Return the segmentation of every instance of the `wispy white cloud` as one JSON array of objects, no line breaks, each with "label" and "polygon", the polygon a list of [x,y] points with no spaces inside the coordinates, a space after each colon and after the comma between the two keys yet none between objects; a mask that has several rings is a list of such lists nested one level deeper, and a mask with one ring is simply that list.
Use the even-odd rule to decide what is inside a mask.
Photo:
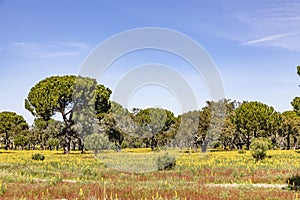
[{"label": "wispy white cloud", "polygon": [[61,46],[70,47],[82,49],[86,49],[89,48],[89,45],[85,43],[81,42],[68,41],[66,42],[56,42],[56,44]]},{"label": "wispy white cloud", "polygon": [[279,35],[274,35],[268,36],[261,38],[248,41],[243,43],[243,45],[252,45],[261,43],[268,42],[282,38],[290,36],[290,34],[277,34]]},{"label": "wispy white cloud", "polygon": [[39,57],[56,57],[75,56],[80,54],[85,50],[89,49],[89,45],[81,42],[68,41],[66,42],[47,42],[43,43],[27,42],[17,42],[11,43],[12,51],[16,52],[24,56]]},{"label": "wispy white cloud", "polygon": [[268,0],[264,1],[246,1],[233,1],[225,8],[235,23],[233,29],[227,29],[225,35],[229,35],[230,39],[236,40],[243,45],[260,46],[277,47],[294,51],[300,51],[299,43],[300,41],[300,17],[299,13],[300,7],[300,1],[294,0],[288,0],[290,1],[282,0],[272,1]]},{"label": "wispy white cloud", "polygon": [[274,35],[263,37],[258,39],[252,40],[242,43],[242,45],[257,46],[275,47],[284,49],[292,51],[300,51],[300,45],[299,47],[300,41],[300,34],[277,34],[279,35]]}]

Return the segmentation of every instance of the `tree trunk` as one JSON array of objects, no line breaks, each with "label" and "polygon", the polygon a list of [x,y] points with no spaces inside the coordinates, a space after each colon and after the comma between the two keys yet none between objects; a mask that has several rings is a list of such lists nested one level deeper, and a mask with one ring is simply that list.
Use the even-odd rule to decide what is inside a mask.
[{"label": "tree trunk", "polygon": [[293,145],[293,149],[296,150],[298,143],[297,145],[298,141],[298,140],[294,135],[293,140],[294,138]]},{"label": "tree trunk", "polygon": [[6,131],[5,136],[5,150],[8,150],[9,148],[9,141],[8,134]]},{"label": "tree trunk", "polygon": [[250,148],[250,141],[247,141],[246,147],[248,151]]},{"label": "tree trunk", "polygon": [[67,117],[65,112],[64,114],[64,108],[62,114],[64,122],[66,126],[64,141],[64,154],[69,154],[70,150],[71,138],[72,132],[71,128],[72,124],[72,120],[73,112],[72,110],[69,112],[70,114],[68,118]]},{"label": "tree trunk", "polygon": [[154,126],[151,131],[152,132],[151,141],[151,150],[154,151],[156,146],[155,143],[156,128]]},{"label": "tree trunk", "polygon": [[70,150],[71,135],[70,133],[71,131],[69,127],[67,127],[65,136],[64,141],[64,154],[69,154]]},{"label": "tree trunk", "polygon": [[76,149],[76,141],[75,143],[72,139],[72,150],[75,151]]},{"label": "tree trunk", "polygon": [[8,150],[9,147],[8,142],[5,138],[5,150]]},{"label": "tree trunk", "polygon": [[153,152],[155,148],[154,143],[154,135],[152,135],[151,138],[151,149]]},{"label": "tree trunk", "polygon": [[78,150],[82,151],[81,152],[82,155],[84,152],[84,145],[83,140],[80,136],[78,139]]},{"label": "tree trunk", "polygon": [[204,141],[202,145],[201,146],[201,150],[202,152],[206,152],[207,151],[208,141]]},{"label": "tree trunk", "polygon": [[250,137],[250,133],[247,133],[246,147],[248,151],[250,148],[250,144],[251,142]]},{"label": "tree trunk", "polygon": [[287,150],[291,149],[290,148],[290,130],[288,130],[287,139]]}]

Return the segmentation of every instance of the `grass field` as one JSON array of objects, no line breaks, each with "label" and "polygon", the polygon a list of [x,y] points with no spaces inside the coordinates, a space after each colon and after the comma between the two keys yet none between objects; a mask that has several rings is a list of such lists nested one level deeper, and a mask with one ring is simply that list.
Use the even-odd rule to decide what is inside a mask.
[{"label": "grass field", "polygon": [[[145,172],[140,169],[148,169],[146,163],[156,165],[150,159],[165,152],[151,152],[147,149],[131,149],[120,152],[108,152],[99,154],[98,159],[91,154],[82,154],[75,152],[65,156],[61,151],[0,151],[0,199],[115,199],[170,199],[174,200],[197,199],[298,199],[298,193],[292,190],[279,188],[267,188],[255,187],[251,184],[259,183],[272,184],[285,184],[287,178],[300,173],[300,154],[293,151],[284,151],[274,150],[268,152],[268,158],[259,162],[254,161],[249,152],[241,154],[236,151],[218,152],[211,152],[204,155],[200,153],[176,153],[177,157],[176,165],[174,170]],[[31,155],[35,153],[41,153],[45,155],[45,161],[36,161],[31,159]],[[209,184],[224,184],[226,183],[239,183],[236,187],[213,187]],[[135,172],[138,168],[142,173],[128,172],[128,168]],[[113,168],[123,169],[123,171],[117,170]]]}]

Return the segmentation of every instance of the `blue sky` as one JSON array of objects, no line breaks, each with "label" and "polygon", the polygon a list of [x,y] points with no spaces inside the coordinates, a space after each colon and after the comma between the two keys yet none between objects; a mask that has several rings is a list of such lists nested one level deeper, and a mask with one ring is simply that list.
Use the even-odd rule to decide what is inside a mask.
[{"label": "blue sky", "polygon": [[[285,0],[281,1],[240,0],[164,1],[155,0],[151,1],[130,0],[124,1],[81,1],[54,0],[48,1],[29,0],[25,1],[9,0],[0,0],[0,91],[0,111],[13,111],[24,116],[28,122],[32,123],[33,118],[29,112],[24,109],[24,101],[31,87],[44,78],[53,75],[78,74],[82,63],[92,49],[101,42],[113,35],[129,29],[145,27],[159,27],[171,29],[181,32],[197,41],[208,53],[215,63],[222,77],[226,97],[240,101],[247,100],[257,100],[272,106],[280,112],[292,109],[290,102],[295,96],[299,96],[299,79],[296,73],[296,66],[300,64],[299,60],[300,46],[300,1]],[[209,96],[201,77],[194,76],[191,66],[174,56],[152,51],[144,51],[120,59],[107,73],[102,83],[113,89],[119,77],[132,67],[150,62],[156,62],[170,65],[183,74],[192,86],[199,100],[199,107],[202,107]],[[158,106],[170,108],[177,114],[181,112],[173,96],[165,89],[154,86],[148,86],[139,90],[132,98],[130,104],[136,107]]]}]

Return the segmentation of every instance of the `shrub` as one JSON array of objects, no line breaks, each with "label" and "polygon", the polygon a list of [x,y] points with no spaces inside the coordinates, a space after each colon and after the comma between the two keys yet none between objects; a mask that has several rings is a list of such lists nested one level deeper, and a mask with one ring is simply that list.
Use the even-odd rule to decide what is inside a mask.
[{"label": "shrub", "polygon": [[46,157],[42,154],[38,153],[34,154],[32,154],[32,159],[35,160],[39,160],[43,161],[45,158]]},{"label": "shrub", "polygon": [[212,148],[215,149],[220,147],[221,145],[219,141],[212,141],[211,144]]},{"label": "shrub", "polygon": [[168,148],[168,146],[164,145],[166,146],[162,146],[161,145],[160,150],[166,151]]},{"label": "shrub", "polygon": [[250,147],[252,157],[256,159],[257,161],[260,160],[264,159],[268,150],[271,149],[272,145],[270,141],[266,138],[262,138],[262,137],[260,138],[256,138],[251,142]]},{"label": "shrub", "polygon": [[246,152],[246,151],[242,149],[237,151],[239,152],[237,153],[241,154],[245,154]]},{"label": "shrub", "polygon": [[155,152],[159,152],[161,149],[159,147],[155,147],[153,151]]},{"label": "shrub", "polygon": [[173,156],[171,156],[167,153],[162,156],[159,156],[157,160],[157,164],[158,170],[169,170],[174,168],[176,164],[176,158]]},{"label": "shrub", "polygon": [[185,150],[184,149],[184,153],[191,153],[193,151],[189,148]]},{"label": "shrub", "polygon": [[134,147],[139,148],[143,147],[142,146],[142,143],[138,141],[137,140],[134,144]]},{"label": "shrub", "polygon": [[128,147],[128,144],[127,143],[123,141],[121,145],[121,148],[124,149]]},{"label": "shrub", "polygon": [[291,189],[298,191],[300,190],[300,175],[298,174],[296,175],[291,177],[287,179],[288,187]]}]

